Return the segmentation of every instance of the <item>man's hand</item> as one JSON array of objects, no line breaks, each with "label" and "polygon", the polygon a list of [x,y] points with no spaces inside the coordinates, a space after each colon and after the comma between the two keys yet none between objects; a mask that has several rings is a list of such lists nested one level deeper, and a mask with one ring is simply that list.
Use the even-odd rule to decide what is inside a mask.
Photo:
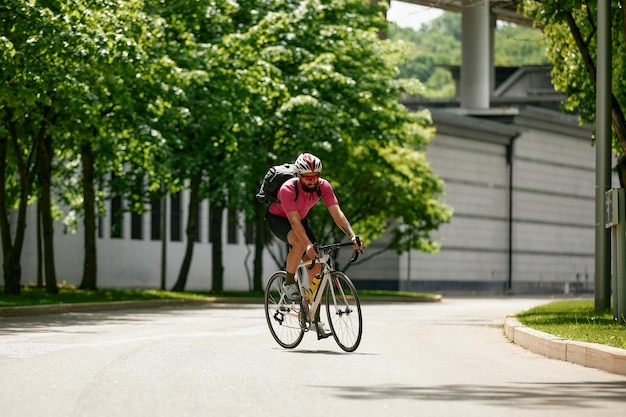
[{"label": "man's hand", "polygon": [[356,251],[360,251],[362,250],[363,242],[358,235],[354,235],[351,239],[353,243],[354,247],[354,248]]},{"label": "man's hand", "polygon": [[308,245],[307,245],[305,253],[311,259],[315,259],[319,258],[319,255],[314,244],[310,244]]}]

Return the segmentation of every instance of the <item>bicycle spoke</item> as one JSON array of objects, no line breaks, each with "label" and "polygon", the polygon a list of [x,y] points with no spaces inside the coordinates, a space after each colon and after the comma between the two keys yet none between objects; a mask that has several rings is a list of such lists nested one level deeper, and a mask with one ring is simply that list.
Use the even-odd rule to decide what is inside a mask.
[{"label": "bicycle spoke", "polygon": [[344,350],[350,352],[355,351],[359,344],[362,334],[362,319],[359,299],[355,287],[346,275],[340,272],[333,272],[331,278],[327,291],[326,305],[328,318],[334,338],[340,347]]},{"label": "bicycle spoke", "polygon": [[286,348],[294,348],[301,342],[304,332],[300,324],[300,306],[288,300],[283,291],[282,286],[285,276],[285,272],[276,272],[267,283],[264,300],[264,305],[266,318],[271,334],[279,345]]}]

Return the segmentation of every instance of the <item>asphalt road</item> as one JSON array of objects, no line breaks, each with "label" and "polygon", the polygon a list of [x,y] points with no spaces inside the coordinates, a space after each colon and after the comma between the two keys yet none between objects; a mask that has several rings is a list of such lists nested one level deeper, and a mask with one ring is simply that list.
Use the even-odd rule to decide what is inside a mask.
[{"label": "asphalt road", "polygon": [[66,417],[115,416],[285,416],[293,413],[303,416],[423,416],[486,417],[543,416],[594,417],[623,415],[626,404],[626,377],[539,356],[509,342],[501,331],[505,316],[549,300],[531,298],[446,298],[440,303],[364,304],[363,311],[365,325],[362,343],[356,353],[341,352],[332,338],[320,341],[310,333],[295,350],[280,349],[267,330],[262,305],[219,305],[94,312],[81,312],[35,316],[0,317],[0,417],[58,416]]}]

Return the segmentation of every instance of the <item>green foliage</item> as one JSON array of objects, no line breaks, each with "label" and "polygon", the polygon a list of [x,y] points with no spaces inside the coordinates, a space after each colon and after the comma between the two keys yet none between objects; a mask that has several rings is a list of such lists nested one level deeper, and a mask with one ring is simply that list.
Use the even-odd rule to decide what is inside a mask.
[{"label": "green foliage", "polygon": [[[426,89],[423,95],[430,98],[446,98],[454,97],[456,93],[453,79],[450,73],[446,68],[452,66],[461,66],[461,13],[444,12],[441,16],[428,23],[423,24],[421,28],[417,30],[392,26],[389,31],[390,38],[403,41],[406,61],[399,65],[400,76],[404,78],[415,78],[425,83]],[[528,65],[543,65],[548,62],[546,55],[547,42],[540,30],[506,23],[501,23],[496,26],[494,46],[494,62],[496,66],[514,67]]]},{"label": "green foliage", "polygon": [[[398,69],[407,55],[405,44],[380,37],[388,28],[383,12],[388,5],[361,0],[327,0],[295,1],[255,0],[237,3],[227,0],[169,1],[139,0],[71,2],[26,0],[12,0],[0,10],[0,71],[8,76],[0,80],[0,140],[12,135],[18,140],[14,153],[8,153],[3,164],[10,174],[19,171],[23,157],[32,162],[37,140],[43,135],[52,139],[55,196],[70,209],[65,223],[74,228],[84,210],[95,209],[84,205],[83,174],[88,167],[94,171],[98,207],[111,195],[121,195],[129,201],[129,209],[142,214],[150,197],[159,196],[162,183],[170,193],[188,187],[192,179],[201,178],[198,199],[221,202],[252,215],[258,182],[269,165],[294,158],[304,149],[321,156],[339,195],[351,196],[341,203],[359,233],[371,240],[394,224],[393,248],[400,252],[411,248],[432,251],[439,245],[430,239],[430,232],[450,218],[450,209],[438,200],[443,192],[442,182],[430,170],[423,153],[433,131],[423,127],[429,122],[428,113],[411,113],[398,102],[403,95],[421,93],[425,87],[418,81],[399,77]],[[8,175],[4,195],[7,207],[14,207],[19,198],[38,194],[20,186],[16,175]],[[414,67],[425,74],[435,61],[427,60]],[[326,225],[328,214],[319,223],[324,233],[337,233]]]},{"label": "green foliage", "polygon": [[539,29],[507,23],[503,23],[497,26],[495,33],[495,49],[494,62],[496,66],[511,67],[539,65],[543,65],[548,64],[547,51],[547,47],[548,41],[543,33]]},{"label": "green foliage", "polygon": [[[97,155],[95,167],[100,177],[111,171],[117,174],[125,174],[128,164],[145,166],[154,156],[151,151],[157,144],[142,120],[146,119],[144,99],[155,83],[150,68],[150,36],[158,33],[142,10],[143,3],[131,0],[120,2],[95,1],[85,4],[46,3],[46,8],[36,2],[12,1],[17,13],[2,13],[4,24],[10,25],[6,38],[17,52],[10,60],[2,60],[3,70],[12,75],[2,83],[2,110],[14,120],[27,120],[18,126],[20,139],[35,138],[34,133],[26,134],[27,130],[53,135],[58,162],[54,166],[59,197],[74,210],[82,210],[82,190],[80,184],[80,146],[90,141]],[[24,149],[32,148],[32,144],[24,143]]]},{"label": "green foliage", "polygon": [[101,303],[128,301],[178,300],[201,300],[206,297],[206,294],[196,293],[185,293],[166,291],[139,289],[128,289],[124,290],[116,289],[83,290],[68,286],[60,286],[58,294],[50,294],[45,292],[43,288],[26,286],[23,287],[19,298],[7,296],[0,298],[0,307],[17,307],[62,304]]},{"label": "green foliage", "polygon": [[[565,2],[553,0],[545,1],[526,0],[523,4],[525,13],[534,19],[536,25],[541,28],[548,42],[548,58],[554,64],[552,78],[555,88],[566,93],[566,99],[563,106],[564,110],[579,115],[581,123],[595,125],[596,107],[597,26],[597,1],[574,0]],[[623,154],[626,147],[626,123],[623,116],[626,103],[626,81],[624,73],[626,50],[623,20],[624,2],[616,0],[611,0],[612,80],[613,132],[614,136],[613,147],[619,156]]]},{"label": "green foliage", "polygon": [[[364,7],[361,1],[314,1],[295,5],[293,10],[270,13],[247,31],[230,36],[227,42],[233,51],[243,51],[241,73],[257,78],[253,71],[265,70],[265,82],[251,84],[250,94],[259,95],[266,108],[257,107],[261,113],[259,135],[251,139],[263,152],[258,156],[267,164],[251,167],[250,190],[256,190],[259,180],[267,167],[277,162],[293,160],[299,152],[307,150],[319,156],[325,163],[324,176],[331,180],[344,210],[353,223],[353,227],[370,240],[378,238],[392,223],[403,222],[407,209],[417,216],[432,217],[424,221],[413,221],[395,234],[392,247],[400,252],[413,248],[433,251],[438,246],[430,241],[429,233],[450,218],[449,209],[437,200],[442,192],[442,185],[424,163],[422,153],[432,132],[420,127],[429,119],[422,114],[409,112],[398,103],[403,94],[421,91],[421,84],[397,79],[397,66],[403,58],[401,43],[380,39],[378,33],[387,26],[380,9],[372,6]],[[312,211],[312,222],[319,231],[318,237],[335,241],[341,238],[324,209]],[[404,239],[405,233],[412,233],[412,239]],[[435,203],[429,209],[425,209],[429,202]]]}]

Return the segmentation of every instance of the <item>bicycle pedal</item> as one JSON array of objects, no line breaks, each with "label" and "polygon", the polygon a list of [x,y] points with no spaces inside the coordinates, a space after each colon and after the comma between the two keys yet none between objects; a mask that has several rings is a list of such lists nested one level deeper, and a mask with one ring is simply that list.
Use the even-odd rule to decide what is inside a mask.
[{"label": "bicycle pedal", "polygon": [[317,339],[320,340],[325,339],[333,335],[331,334],[333,333],[319,333],[318,331],[317,335]]}]

